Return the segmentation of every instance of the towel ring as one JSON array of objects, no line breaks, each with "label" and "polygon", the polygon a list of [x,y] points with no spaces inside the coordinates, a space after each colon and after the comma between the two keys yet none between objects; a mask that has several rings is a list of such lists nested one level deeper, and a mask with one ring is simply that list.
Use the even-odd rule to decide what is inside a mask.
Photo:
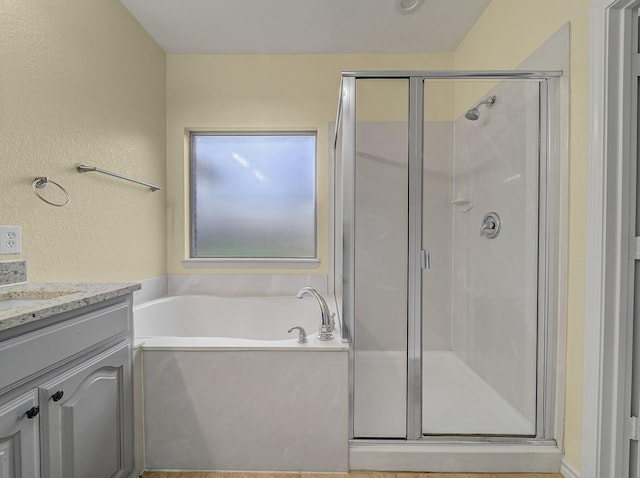
[{"label": "towel ring", "polygon": [[[52,180],[47,177],[35,177],[32,184],[32,188],[37,197],[46,203],[56,207],[63,207],[68,205],[70,201],[69,195],[65,189],[58,183]],[[56,186],[61,190],[65,197],[65,201],[61,203],[55,203],[46,199],[42,196],[38,190],[45,188],[48,183],[50,183]]]}]

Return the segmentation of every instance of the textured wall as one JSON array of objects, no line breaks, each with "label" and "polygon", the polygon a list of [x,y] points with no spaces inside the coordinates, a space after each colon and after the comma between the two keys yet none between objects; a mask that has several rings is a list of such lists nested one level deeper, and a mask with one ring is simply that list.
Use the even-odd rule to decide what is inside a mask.
[{"label": "textured wall", "polygon": [[[99,0],[61,0],[54,2],[31,0],[3,0],[0,4],[0,175],[0,224],[23,226],[23,253],[19,255],[1,255],[0,260],[27,259],[29,280],[80,280],[103,281],[138,280],[165,274],[165,194],[94,173],[78,174],[73,167],[77,162],[93,165],[161,185],[165,184],[165,55],[119,2]],[[30,188],[34,176],[48,176],[65,187],[71,197],[71,205],[63,208],[52,207],[37,199]],[[42,192],[50,199],[59,199],[51,185]]]}]

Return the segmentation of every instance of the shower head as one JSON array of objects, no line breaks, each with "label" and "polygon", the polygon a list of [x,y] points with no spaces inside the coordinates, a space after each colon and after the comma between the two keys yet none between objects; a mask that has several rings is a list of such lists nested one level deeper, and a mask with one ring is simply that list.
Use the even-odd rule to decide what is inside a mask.
[{"label": "shower head", "polygon": [[465,118],[469,120],[474,121],[479,119],[480,115],[478,108],[484,104],[487,108],[491,108],[494,104],[496,100],[496,96],[494,95],[488,97],[480,102],[472,108],[468,110],[465,114]]},{"label": "shower head", "polygon": [[467,119],[473,121],[479,119],[479,113],[478,109],[474,107],[466,112],[465,117]]}]

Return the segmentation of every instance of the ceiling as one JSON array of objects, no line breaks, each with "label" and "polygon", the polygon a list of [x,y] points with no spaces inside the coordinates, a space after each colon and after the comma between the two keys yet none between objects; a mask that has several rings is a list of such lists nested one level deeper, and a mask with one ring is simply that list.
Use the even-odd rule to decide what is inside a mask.
[{"label": "ceiling", "polygon": [[120,0],[167,53],[184,54],[316,54],[453,52],[491,0],[418,0],[419,5],[410,12],[402,11],[399,5],[403,3],[410,5],[416,0]]}]

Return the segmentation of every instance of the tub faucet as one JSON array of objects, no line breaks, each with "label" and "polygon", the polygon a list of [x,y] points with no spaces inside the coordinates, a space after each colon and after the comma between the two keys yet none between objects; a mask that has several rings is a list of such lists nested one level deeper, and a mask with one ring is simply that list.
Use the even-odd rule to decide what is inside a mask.
[{"label": "tub faucet", "polygon": [[301,299],[307,294],[313,296],[319,303],[321,311],[321,323],[317,339],[325,341],[334,339],[333,332],[335,325],[333,316],[329,311],[328,305],[324,299],[314,288],[308,287],[302,287],[295,296],[299,299]]}]

